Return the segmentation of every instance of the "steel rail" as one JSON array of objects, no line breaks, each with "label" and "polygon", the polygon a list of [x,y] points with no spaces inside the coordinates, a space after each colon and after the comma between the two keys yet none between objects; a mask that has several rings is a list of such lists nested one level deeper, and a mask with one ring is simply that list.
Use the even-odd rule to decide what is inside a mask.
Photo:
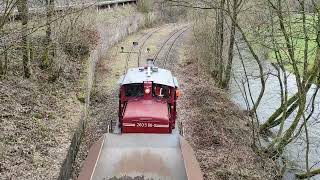
[{"label": "steel rail", "polygon": [[[149,39],[150,39],[153,34],[160,30],[160,28],[157,28],[157,29],[151,32],[147,32],[149,33],[143,34],[139,39],[138,37],[138,42],[140,42],[143,38],[147,36],[147,38],[142,41],[142,45],[139,45],[139,49],[138,56],[139,56],[138,63],[138,68],[140,64],[139,64],[141,53],[141,51],[143,47],[147,41]],[[132,52],[128,54],[126,61],[126,65],[124,71],[124,75],[127,72],[129,64],[129,62],[134,46],[132,47],[131,48],[129,52]]]},{"label": "steel rail", "polygon": [[158,57],[160,53],[163,49],[164,47],[173,36],[183,29],[187,27],[188,26],[185,26],[175,31],[174,32],[174,33],[169,36],[170,37],[166,39],[166,40],[162,45],[154,57],[154,61],[155,63],[158,59]]},{"label": "steel rail", "polygon": [[160,28],[156,29],[155,31],[151,32],[151,34],[146,38],[142,44],[139,49],[138,64],[138,68],[140,65],[141,53],[142,49],[146,43],[152,36],[152,35],[160,30]]},{"label": "steel rail", "polygon": [[169,49],[170,50],[168,50],[163,63],[163,68],[167,67],[166,66],[169,55],[170,54],[173,47],[177,41],[185,32],[191,28],[192,27],[189,27],[187,28],[182,31],[181,32],[174,40],[171,45]]}]

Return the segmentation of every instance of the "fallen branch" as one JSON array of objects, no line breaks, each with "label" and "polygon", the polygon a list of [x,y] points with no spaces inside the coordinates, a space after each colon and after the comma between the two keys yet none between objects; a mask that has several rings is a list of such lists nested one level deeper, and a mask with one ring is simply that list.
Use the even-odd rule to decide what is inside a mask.
[{"label": "fallen branch", "polygon": [[317,170],[310,171],[309,173],[297,174],[296,175],[297,178],[302,179],[309,178],[320,174],[320,169],[315,169]]},{"label": "fallen branch", "polygon": [[2,118],[8,118],[16,116],[13,114],[3,114],[1,115],[0,116]]}]

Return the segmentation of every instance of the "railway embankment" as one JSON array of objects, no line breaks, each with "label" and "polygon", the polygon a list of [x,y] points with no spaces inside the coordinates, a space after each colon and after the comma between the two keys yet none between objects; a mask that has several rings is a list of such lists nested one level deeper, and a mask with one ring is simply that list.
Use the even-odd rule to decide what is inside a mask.
[{"label": "railway embankment", "polygon": [[230,98],[226,92],[216,87],[214,82],[209,75],[206,75],[199,67],[198,61],[192,55],[192,46],[187,45],[180,54],[180,63],[176,72],[180,81],[182,96],[179,102],[179,118],[183,125],[183,131],[185,137],[194,149],[204,175],[205,180],[244,179],[259,179],[263,180],[270,179],[275,179],[278,173],[278,169],[275,162],[262,154],[258,154],[252,146],[253,142],[252,132],[252,128],[250,120],[246,113],[231,101]]},{"label": "railway embankment", "polygon": [[[148,17],[148,23],[155,17],[151,14],[146,15],[138,11],[135,5],[111,9],[95,11],[84,11],[82,15],[77,17],[77,21],[85,16],[93,22],[84,22],[90,24],[97,24],[90,29],[91,35],[97,35],[97,44],[96,49],[91,52],[89,57],[83,57],[71,58],[63,51],[58,51],[57,54],[58,59],[62,66],[60,75],[56,81],[50,82],[50,77],[39,69],[35,61],[32,67],[34,76],[29,79],[24,79],[15,72],[0,80],[0,179],[58,179],[68,179],[72,173],[73,161],[83,134],[83,128],[86,123],[89,110],[91,89],[94,79],[95,66],[99,59],[104,57],[106,50],[119,41],[128,35],[139,30],[146,24],[146,17]],[[79,41],[73,42],[75,47],[79,48],[83,37],[77,37]],[[10,67],[15,68],[19,67],[12,58]],[[32,39],[42,37],[33,37],[42,33],[34,33]],[[70,39],[61,39],[61,41],[67,41]],[[84,35],[80,33],[79,36]]]}]

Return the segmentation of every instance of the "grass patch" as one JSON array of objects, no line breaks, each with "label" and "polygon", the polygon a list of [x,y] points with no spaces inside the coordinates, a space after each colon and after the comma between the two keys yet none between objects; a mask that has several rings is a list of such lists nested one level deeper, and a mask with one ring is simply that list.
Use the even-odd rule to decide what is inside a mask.
[{"label": "grass patch", "polygon": [[[292,46],[294,50],[295,61],[297,62],[299,73],[302,73],[304,68],[304,59],[305,43],[306,43],[304,35],[303,26],[302,15],[296,14],[290,17],[286,17],[285,21],[286,29],[289,35]],[[310,70],[313,66],[315,62],[316,50],[317,46],[316,37],[316,25],[317,19],[312,15],[306,15],[306,24],[307,34],[309,39],[307,43],[308,43],[307,55],[308,63],[308,69]],[[274,34],[276,43],[278,44],[280,50],[279,53],[284,63],[286,69],[290,72],[294,72],[291,60],[290,61],[288,50],[284,36],[280,29],[276,29]],[[268,57],[272,62],[277,63],[276,57],[276,53],[273,49],[268,52]],[[272,41],[270,37],[269,42],[272,48]],[[278,25],[280,23],[275,20],[275,21]],[[270,33],[271,29],[267,28]]]}]

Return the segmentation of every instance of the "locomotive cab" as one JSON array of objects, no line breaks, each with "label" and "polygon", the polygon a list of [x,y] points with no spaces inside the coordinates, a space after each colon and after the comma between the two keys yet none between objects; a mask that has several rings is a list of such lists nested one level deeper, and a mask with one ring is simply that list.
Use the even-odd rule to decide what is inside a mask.
[{"label": "locomotive cab", "polygon": [[148,63],[145,67],[129,69],[126,75],[120,79],[119,109],[119,125],[122,133],[159,133],[163,134],[172,132],[175,127],[176,115],[176,101],[179,94],[178,91],[178,84],[176,78],[167,70],[155,67],[152,60],[147,60]]}]

